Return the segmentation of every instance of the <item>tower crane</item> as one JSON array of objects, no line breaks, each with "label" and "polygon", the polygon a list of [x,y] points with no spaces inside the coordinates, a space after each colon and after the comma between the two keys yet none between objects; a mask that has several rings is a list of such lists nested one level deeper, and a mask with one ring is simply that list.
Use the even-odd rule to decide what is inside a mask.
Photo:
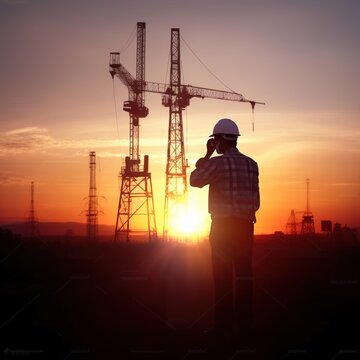
[{"label": "tower crane", "polygon": [[203,99],[208,98],[239,102],[245,102],[250,103],[253,111],[256,104],[260,104],[265,105],[265,103],[246,99],[242,94],[234,92],[218,90],[190,85],[181,85],[181,78],[180,39],[180,32],[179,28],[171,28],[171,57],[170,80],[169,84],[145,81],[144,79],[134,78],[128,70],[120,62],[120,52],[110,52],[110,73],[112,77],[117,76],[129,90],[129,101],[124,103],[124,110],[129,112],[133,122],[133,126],[137,126],[134,121],[140,117],[144,117],[148,115],[148,109],[138,100],[144,92],[157,93],[162,94],[162,105],[169,108],[169,119],[166,178],[163,238],[168,240],[169,210],[169,202],[174,200],[176,204],[179,200],[185,200],[187,192],[187,181],[186,172],[187,164],[185,156],[182,115],[182,110],[189,106],[191,98],[199,98]]},{"label": "tower crane", "polygon": [[130,228],[130,223],[137,215],[146,217],[148,237],[149,241],[157,239],[157,233],[155,211],[152,188],[151,174],[149,171],[149,159],[148,155],[144,155],[144,163],[142,167],[139,152],[139,119],[147,116],[149,111],[145,105],[144,96],[145,64],[146,26],[144,22],[137,22],[137,29],[136,75],[136,79],[126,71],[125,73],[119,61],[120,53],[110,53],[110,73],[113,78],[116,73],[122,82],[128,87],[128,101],[124,102],[123,110],[129,112],[130,124],[129,128],[130,134],[129,155],[125,159],[125,166],[123,166],[120,173],[121,181],[121,187],[117,215],[114,240],[117,241],[125,239],[128,243],[130,240],[130,232],[135,230]]}]

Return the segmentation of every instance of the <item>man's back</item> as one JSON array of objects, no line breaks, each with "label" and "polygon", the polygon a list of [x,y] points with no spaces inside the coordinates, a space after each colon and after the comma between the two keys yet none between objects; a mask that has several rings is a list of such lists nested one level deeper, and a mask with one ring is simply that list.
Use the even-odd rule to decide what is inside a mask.
[{"label": "man's back", "polygon": [[213,218],[228,217],[237,217],[255,221],[255,211],[259,208],[260,202],[259,196],[258,175],[258,167],[256,162],[238,151],[237,147],[232,147],[225,152],[223,156],[214,157],[208,160],[202,161],[197,164],[197,169],[192,172],[190,178],[190,185],[198,187],[202,187],[208,184],[210,185],[209,192],[209,211]]}]

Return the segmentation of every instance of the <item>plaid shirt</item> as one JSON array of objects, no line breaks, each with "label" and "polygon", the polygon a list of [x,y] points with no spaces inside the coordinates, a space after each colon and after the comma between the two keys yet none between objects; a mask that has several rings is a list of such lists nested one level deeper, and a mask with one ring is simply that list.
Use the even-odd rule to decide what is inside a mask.
[{"label": "plaid shirt", "polygon": [[227,150],[223,155],[209,159],[201,158],[196,164],[196,169],[190,174],[190,185],[201,188],[209,183],[209,212],[212,218],[229,217],[238,217],[242,219],[247,219],[256,222],[255,212],[260,208],[260,202],[258,176],[258,166],[256,162],[250,158],[239,152],[238,148],[234,147]]}]

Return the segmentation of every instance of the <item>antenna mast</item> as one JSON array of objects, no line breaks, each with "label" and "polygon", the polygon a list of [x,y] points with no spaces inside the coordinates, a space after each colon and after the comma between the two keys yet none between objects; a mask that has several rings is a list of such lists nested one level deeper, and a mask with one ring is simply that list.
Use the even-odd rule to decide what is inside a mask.
[{"label": "antenna mast", "polygon": [[37,218],[35,209],[34,200],[34,183],[35,182],[31,181],[31,198],[30,202],[29,219],[28,217],[30,232],[30,237],[34,239],[34,238],[39,237],[39,222]]},{"label": "antenna mast", "polygon": [[96,155],[95,151],[90,151],[89,154],[90,181],[88,201],[88,211],[86,212],[87,222],[87,234],[88,240],[92,242],[96,241],[98,233],[98,199],[96,191]]}]

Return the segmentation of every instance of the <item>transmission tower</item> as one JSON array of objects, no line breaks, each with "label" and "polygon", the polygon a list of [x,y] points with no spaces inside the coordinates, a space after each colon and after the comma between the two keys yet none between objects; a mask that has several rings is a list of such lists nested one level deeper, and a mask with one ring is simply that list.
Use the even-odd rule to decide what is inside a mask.
[{"label": "transmission tower", "polygon": [[96,241],[98,233],[98,200],[96,188],[96,155],[95,151],[90,151],[89,154],[90,181],[89,189],[88,204],[88,209],[86,213],[87,223],[87,234],[88,240],[92,242]]},{"label": "transmission tower", "polygon": [[34,200],[34,183],[35,182],[31,181],[31,194],[30,207],[28,220],[30,233],[30,237],[33,238],[39,237],[39,223],[38,219],[36,215]]},{"label": "transmission tower", "polygon": [[[110,53],[110,73],[113,78],[116,74],[127,87],[129,92],[129,100],[124,102],[123,110],[129,112],[130,124],[130,133],[129,156],[126,157],[125,164],[121,169],[120,175],[121,181],[120,197],[119,199],[114,241],[119,241],[123,240],[130,241],[130,233],[138,232],[143,233],[139,226],[146,224],[146,231],[149,241],[157,240],[157,233],[151,176],[149,169],[149,156],[145,155],[142,167],[139,152],[139,119],[148,116],[148,109],[144,104],[145,68],[145,46],[146,40],[145,23],[139,22],[137,26],[136,80],[134,79],[120,63],[120,53]],[[131,226],[136,218],[137,220],[137,230]]]},{"label": "transmission tower", "polygon": [[287,234],[296,235],[297,233],[297,225],[295,211],[293,210],[292,209],[286,225],[286,232]]},{"label": "transmission tower", "polygon": [[315,233],[315,229],[313,215],[311,211],[310,212],[309,197],[309,189],[310,179],[306,179],[307,191],[307,196],[306,209],[303,215],[302,221],[301,232],[303,234],[313,234]]}]

